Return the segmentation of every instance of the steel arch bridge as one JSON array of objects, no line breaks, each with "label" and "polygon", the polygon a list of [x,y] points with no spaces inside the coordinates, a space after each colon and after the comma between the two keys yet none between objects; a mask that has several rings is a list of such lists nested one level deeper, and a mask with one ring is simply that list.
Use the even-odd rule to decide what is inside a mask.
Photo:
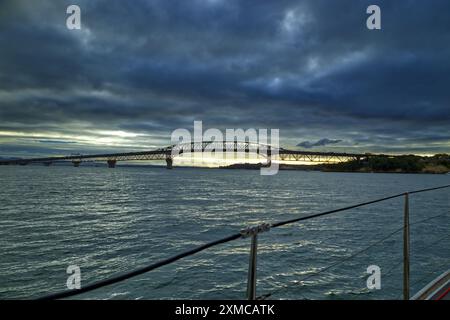
[{"label": "steel arch bridge", "polygon": [[166,161],[167,168],[172,168],[173,158],[187,154],[204,153],[208,152],[212,154],[227,153],[233,153],[243,155],[254,154],[266,158],[269,163],[272,160],[290,161],[323,163],[332,162],[340,162],[354,160],[361,161],[373,156],[378,156],[393,157],[388,155],[374,154],[343,153],[290,150],[260,143],[233,141],[202,141],[200,142],[183,143],[148,151],[144,151],[121,153],[91,154],[85,155],[78,154],[74,155],[54,157],[5,160],[0,160],[0,165],[25,165],[33,163],[41,163],[45,165],[50,165],[54,162],[65,161],[72,161],[74,166],[78,166],[83,162],[102,161],[106,161],[109,167],[113,168],[118,161],[144,161],[161,160]]}]

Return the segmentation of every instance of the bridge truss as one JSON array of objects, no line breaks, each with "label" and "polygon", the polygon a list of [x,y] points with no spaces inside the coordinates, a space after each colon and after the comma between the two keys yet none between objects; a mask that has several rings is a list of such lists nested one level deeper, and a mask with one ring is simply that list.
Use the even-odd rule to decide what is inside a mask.
[{"label": "bridge truss", "polygon": [[75,155],[56,157],[4,160],[0,160],[0,165],[26,165],[32,163],[41,163],[45,165],[49,165],[54,162],[63,161],[71,161],[75,166],[79,166],[81,162],[92,161],[106,161],[109,167],[115,167],[117,161],[144,161],[161,160],[166,161],[168,169],[172,167],[173,159],[180,156],[199,153],[203,154],[208,153],[214,156],[221,154],[232,153],[245,157],[251,154],[263,157],[268,161],[275,160],[288,161],[311,162],[319,163],[340,162],[354,160],[360,161],[365,160],[371,156],[381,156],[381,155],[346,153],[322,152],[289,150],[259,143],[232,141],[203,141],[201,142],[184,143],[149,151],[121,153],[81,155]]}]

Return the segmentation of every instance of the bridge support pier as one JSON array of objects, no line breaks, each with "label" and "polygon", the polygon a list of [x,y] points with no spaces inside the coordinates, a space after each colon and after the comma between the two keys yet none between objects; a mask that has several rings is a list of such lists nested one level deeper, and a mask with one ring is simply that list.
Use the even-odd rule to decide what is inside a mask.
[{"label": "bridge support pier", "polygon": [[74,167],[79,167],[81,163],[81,160],[72,160],[72,163]]},{"label": "bridge support pier", "polygon": [[117,160],[107,160],[108,167],[111,168],[115,168]]},{"label": "bridge support pier", "polygon": [[168,169],[172,169],[173,167],[173,159],[171,157],[167,157],[166,160],[166,168]]}]

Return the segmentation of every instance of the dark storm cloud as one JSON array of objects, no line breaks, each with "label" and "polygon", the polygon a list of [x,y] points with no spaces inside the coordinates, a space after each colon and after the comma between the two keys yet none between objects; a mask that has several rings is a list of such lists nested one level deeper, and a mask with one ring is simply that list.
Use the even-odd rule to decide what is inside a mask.
[{"label": "dark storm cloud", "polygon": [[297,146],[305,148],[314,148],[314,147],[330,145],[336,144],[341,142],[343,140],[336,140],[325,138],[324,138],[314,142],[308,141],[304,141],[300,143],[297,144]]},{"label": "dark storm cloud", "polygon": [[[42,134],[41,141],[58,141],[81,135],[99,136],[96,130],[123,131],[144,135],[119,141],[125,147],[168,144],[171,130],[181,127],[191,128],[194,120],[203,120],[204,127],[233,128],[280,128],[283,145],[295,146],[299,140],[315,141],[324,136],[347,143],[327,147],[375,151],[405,150],[450,151],[450,96],[447,88],[450,81],[450,3],[446,1],[378,1],[382,11],[382,31],[368,31],[365,25],[367,7],[372,1],[230,1],[212,0],[174,1],[75,1],[82,9],[82,30],[66,30],[66,7],[74,1],[6,1],[0,3],[0,131],[9,140],[0,142],[9,148],[39,148],[35,136]],[[28,143],[14,139],[14,135],[26,137]]]}]

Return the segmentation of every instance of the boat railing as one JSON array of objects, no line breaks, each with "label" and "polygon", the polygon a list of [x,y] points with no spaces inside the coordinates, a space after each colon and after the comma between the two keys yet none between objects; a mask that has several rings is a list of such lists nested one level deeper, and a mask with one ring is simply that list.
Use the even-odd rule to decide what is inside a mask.
[{"label": "boat railing", "polygon": [[[409,218],[410,196],[414,194],[428,192],[443,189],[450,188],[450,184],[442,186],[406,192],[385,197],[341,208],[299,217],[273,223],[265,223],[255,226],[248,227],[238,232],[225,237],[202,245],[135,270],[92,283],[77,289],[67,290],[38,297],[39,300],[60,299],[74,296],[123,281],[130,278],[149,272],[200,252],[212,247],[239,239],[250,238],[250,250],[247,281],[247,300],[265,299],[274,294],[274,291],[260,296],[256,295],[257,271],[258,237],[261,234],[275,228],[307,220],[329,215],[397,198],[404,197],[403,216],[403,225],[385,237],[376,241],[363,249],[324,268],[313,274],[316,275],[325,271],[364,252],[391,237],[401,232],[403,233],[403,299],[407,300],[410,299],[410,225],[421,223],[442,216],[442,214],[411,223]],[[313,275],[309,275],[301,280],[303,281]]]}]

